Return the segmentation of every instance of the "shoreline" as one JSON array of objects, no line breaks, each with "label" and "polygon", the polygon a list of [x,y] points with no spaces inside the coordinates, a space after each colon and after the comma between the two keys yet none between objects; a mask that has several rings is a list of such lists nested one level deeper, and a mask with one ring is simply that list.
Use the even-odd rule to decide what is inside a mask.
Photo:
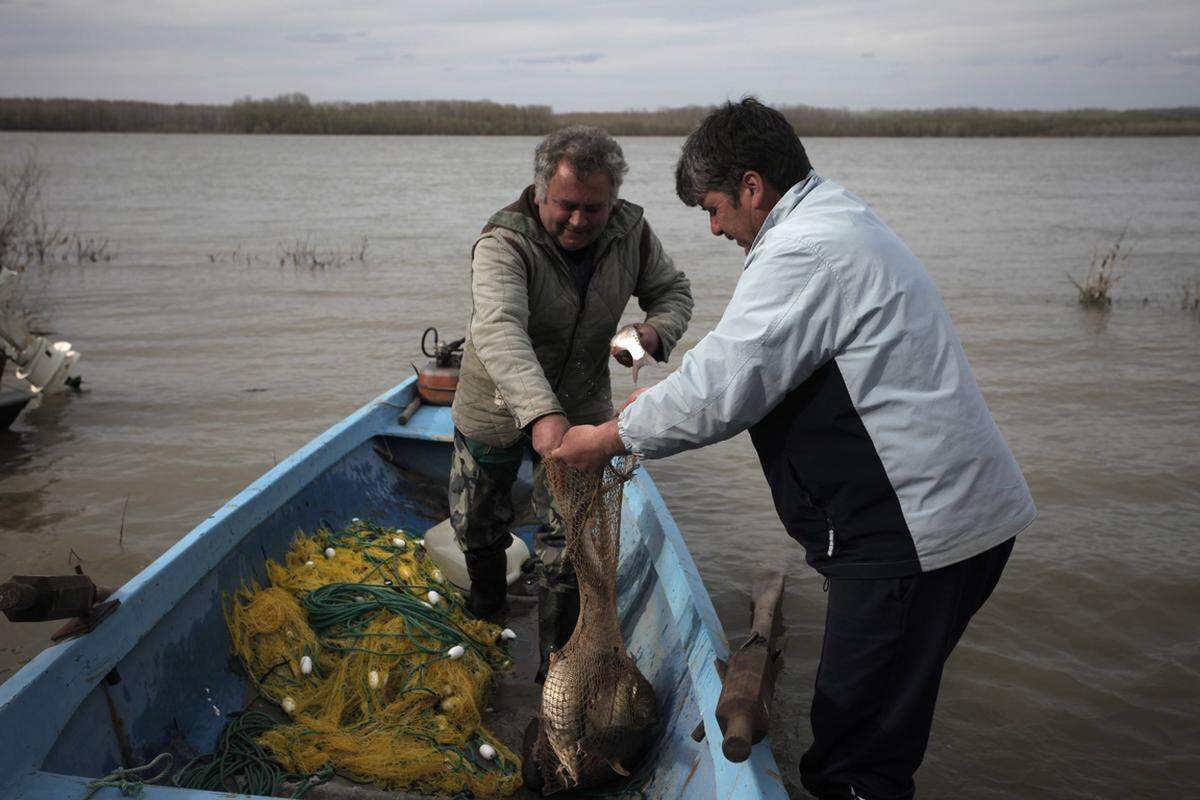
[{"label": "shoreline", "polygon": [[[0,98],[0,131],[206,134],[386,136],[540,136],[559,127],[575,124],[596,125],[622,137],[685,137],[710,107],[704,106],[611,112],[557,112],[545,105],[506,105],[489,101],[403,100],[360,103],[310,101],[304,94],[291,94],[263,100],[243,99],[224,105],[60,98]],[[1146,138],[1200,136],[1200,106],[1132,109],[1004,110],[969,107],[856,111],[795,105],[780,107],[803,138]]]}]

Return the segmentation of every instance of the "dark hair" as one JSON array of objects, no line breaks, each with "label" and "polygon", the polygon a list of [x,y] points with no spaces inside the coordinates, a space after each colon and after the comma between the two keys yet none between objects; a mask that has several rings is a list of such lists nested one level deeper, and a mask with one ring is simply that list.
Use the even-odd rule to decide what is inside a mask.
[{"label": "dark hair", "polygon": [[577,125],[563,128],[547,135],[535,149],[534,174],[535,196],[540,201],[544,201],[548,184],[558,170],[560,162],[565,160],[576,175],[580,177],[599,172],[606,174],[610,180],[612,191],[611,199],[615,203],[624,177],[628,170],[621,147],[605,130],[592,126]]},{"label": "dark hair", "polygon": [[696,206],[705,192],[716,191],[729,195],[736,206],[739,201],[739,186],[745,173],[752,170],[758,172],[776,191],[783,193],[805,178],[812,168],[803,146],[790,123],[779,111],[763,104],[751,95],[737,103],[727,102],[707,115],[685,141],[676,169],[676,193],[687,206]]}]

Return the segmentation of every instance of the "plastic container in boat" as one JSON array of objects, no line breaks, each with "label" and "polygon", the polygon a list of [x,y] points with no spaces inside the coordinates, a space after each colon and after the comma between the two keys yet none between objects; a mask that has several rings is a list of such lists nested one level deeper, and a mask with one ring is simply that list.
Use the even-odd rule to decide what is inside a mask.
[{"label": "plastic container in boat", "polygon": [[[425,547],[430,557],[442,571],[446,579],[460,588],[466,590],[470,588],[470,579],[467,570],[464,555],[455,540],[452,526],[448,518],[427,531],[424,535]],[[522,539],[514,535],[513,542],[506,551],[507,559],[506,572],[508,585],[514,585],[521,575],[521,566],[530,556],[529,549]]]}]

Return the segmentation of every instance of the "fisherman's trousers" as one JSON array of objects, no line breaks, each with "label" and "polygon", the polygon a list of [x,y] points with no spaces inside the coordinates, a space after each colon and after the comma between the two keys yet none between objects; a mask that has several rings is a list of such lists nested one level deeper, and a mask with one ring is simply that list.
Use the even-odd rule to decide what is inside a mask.
[{"label": "fisherman's trousers", "polygon": [[974,557],[934,571],[889,579],[829,578],[826,624],[811,713],[813,744],[801,759],[801,778],[806,789],[820,799],[907,800],[915,795],[913,776],[925,754],[944,664],[970,621],[995,588],[1015,542],[1010,539]]},{"label": "fisherman's trousers", "polygon": [[525,439],[507,447],[488,445],[468,437],[455,430],[454,451],[449,486],[450,519],[459,547],[466,553],[481,553],[505,550],[512,542],[510,533],[514,522],[512,491],[521,464],[527,452],[532,454],[534,462],[533,488],[531,502],[534,513],[542,525],[543,531],[537,542],[547,537],[562,539],[565,533],[565,524],[554,503],[546,483],[544,466]]}]

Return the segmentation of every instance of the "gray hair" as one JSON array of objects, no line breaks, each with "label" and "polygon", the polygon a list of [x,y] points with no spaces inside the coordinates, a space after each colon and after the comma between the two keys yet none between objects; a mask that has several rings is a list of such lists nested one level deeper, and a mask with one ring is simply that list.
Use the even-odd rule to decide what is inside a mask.
[{"label": "gray hair", "polygon": [[534,160],[534,184],[537,201],[545,201],[548,184],[564,159],[577,177],[602,172],[609,177],[612,189],[612,199],[615,204],[622,181],[628,169],[621,147],[612,136],[599,127],[576,125],[563,128],[547,135],[536,148]]}]

